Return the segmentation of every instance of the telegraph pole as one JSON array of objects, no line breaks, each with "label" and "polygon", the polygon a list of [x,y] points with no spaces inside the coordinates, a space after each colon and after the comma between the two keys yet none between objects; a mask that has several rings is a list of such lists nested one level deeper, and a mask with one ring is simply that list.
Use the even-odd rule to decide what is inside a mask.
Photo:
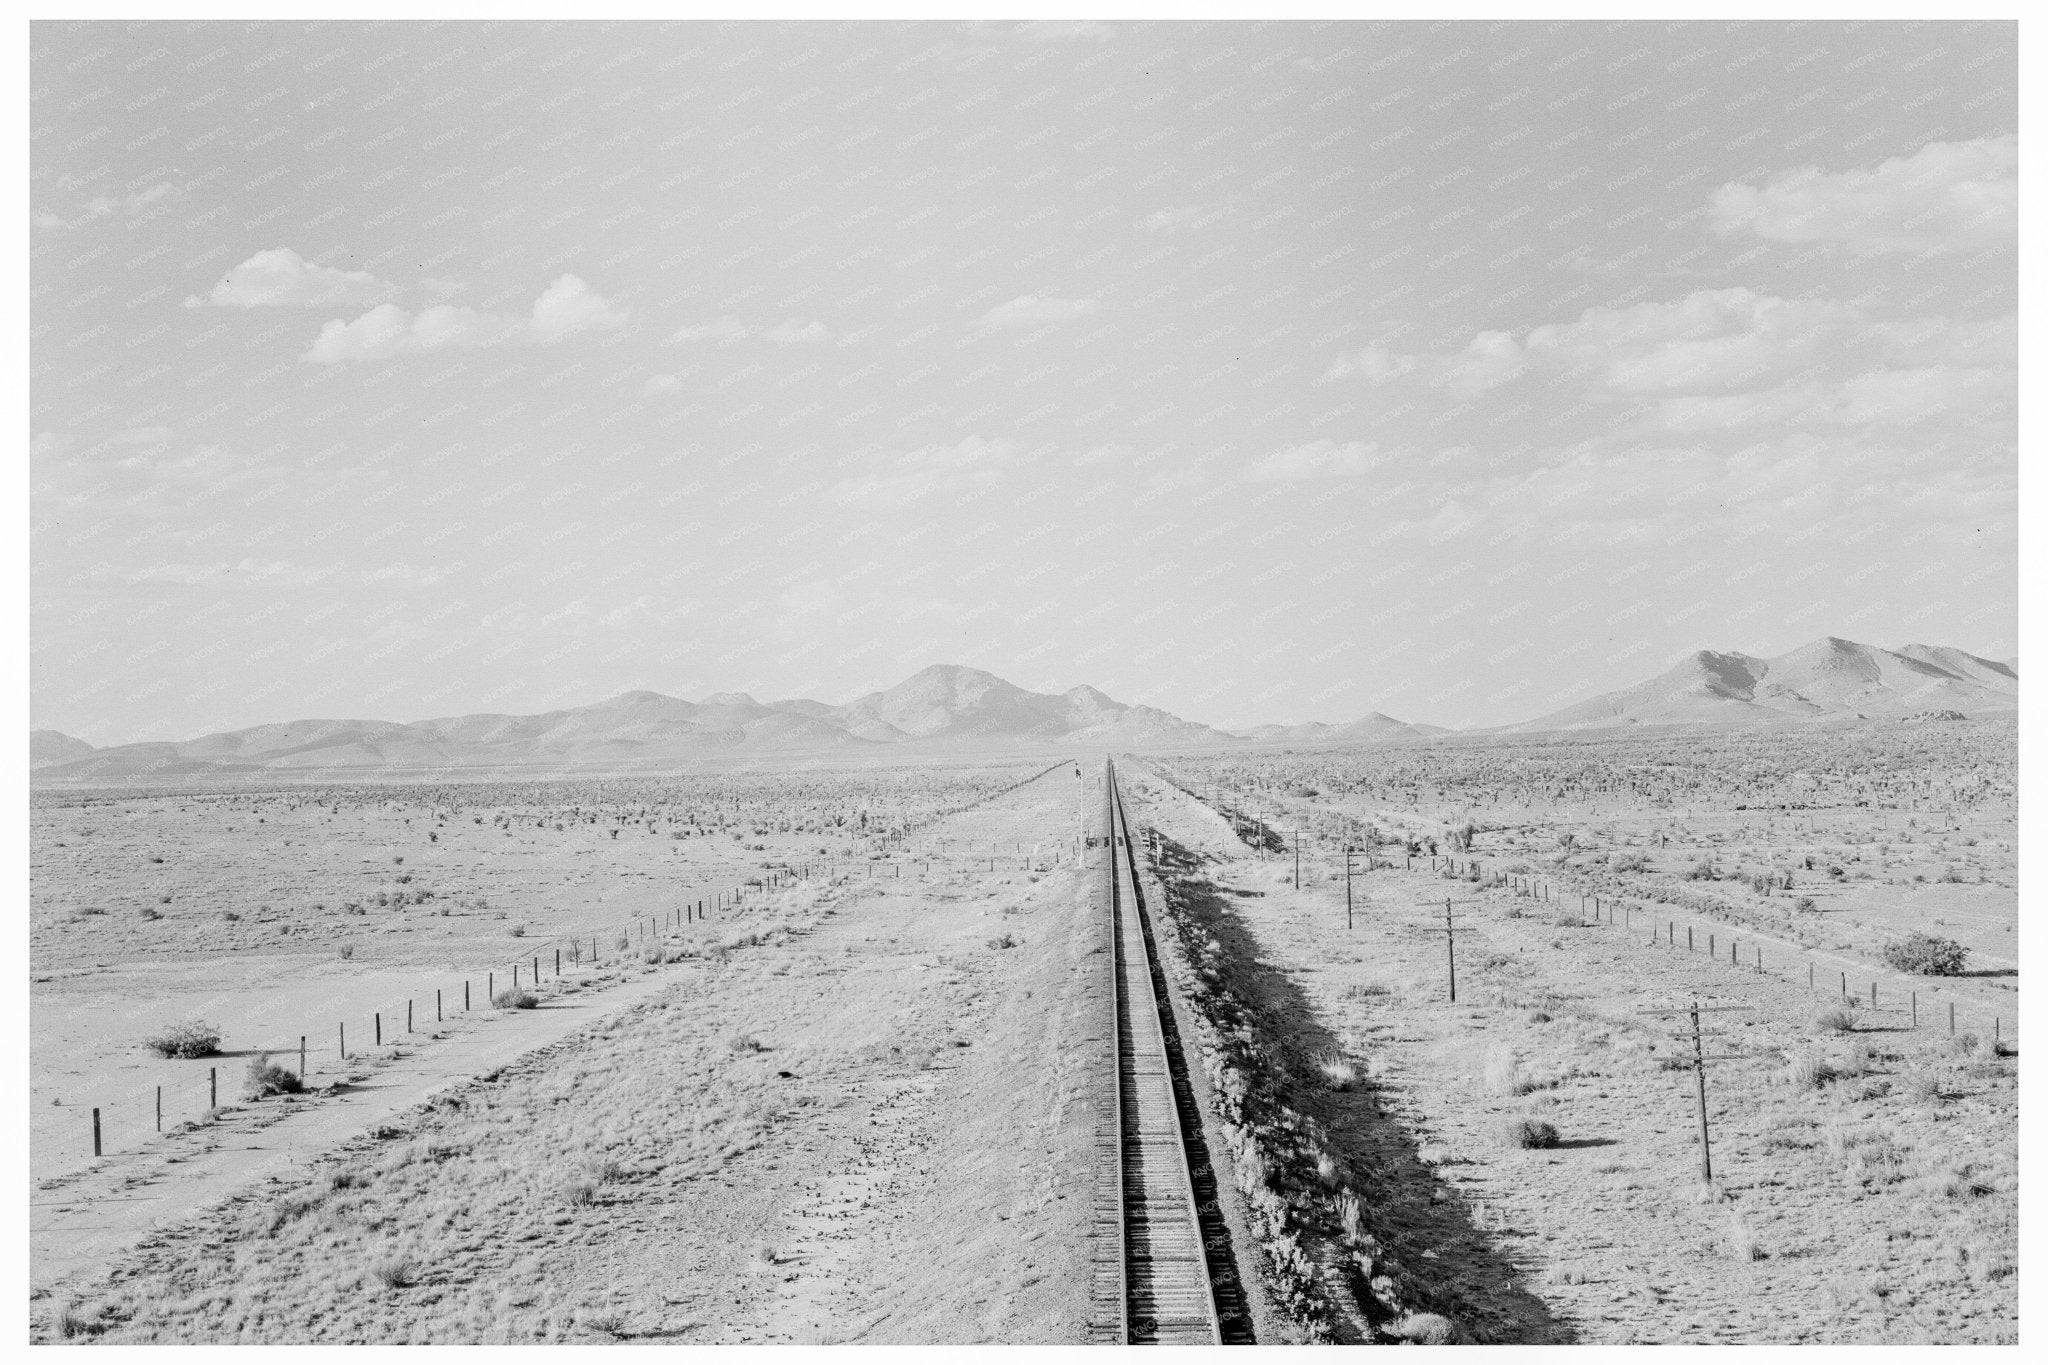
[{"label": "telegraph pole", "polygon": [[1347,932],[1353,929],[1352,853],[1347,840],[1344,852],[1346,908],[1347,916]]},{"label": "telegraph pole", "polygon": [[1684,1016],[1689,1022],[1688,1033],[1676,1040],[1682,1045],[1689,1042],[1692,1050],[1691,1067],[1695,1073],[1698,1124],[1701,1156],[1701,1178],[1704,1183],[1712,1183],[1712,1171],[1705,1075],[1707,1062],[1743,1058],[1745,1053],[1709,1054],[1703,1052],[1703,1032],[1700,1019],[1701,1013],[1751,1009],[1756,1007],[1748,1004],[1712,1006],[1703,1006],[1695,999],[1688,1008],[1668,1010],[1646,1010],[1641,1013],[1659,1016]]},{"label": "telegraph pole", "polygon": [[[1455,927],[1452,908],[1454,904],[1470,904],[1478,903],[1470,899],[1455,902],[1448,897],[1441,902],[1445,919],[1447,955],[1447,972],[1449,1003],[1456,1003],[1455,952]],[[1419,904],[1432,907],[1438,903],[1434,899]]]}]

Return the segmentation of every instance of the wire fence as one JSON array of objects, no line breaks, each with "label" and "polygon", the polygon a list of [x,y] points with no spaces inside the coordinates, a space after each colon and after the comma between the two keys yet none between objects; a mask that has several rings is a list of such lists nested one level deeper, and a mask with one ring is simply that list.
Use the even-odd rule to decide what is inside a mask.
[{"label": "wire fence", "polygon": [[[1382,849],[1397,846],[1400,870],[1414,870],[1426,859],[1428,872],[1484,890],[1499,890],[1546,905],[1566,904],[1576,894],[1581,924],[1611,926],[1625,933],[1644,935],[1643,944],[1676,952],[1682,934],[1686,952],[1729,966],[1731,989],[1738,989],[1743,975],[1760,975],[1796,983],[1802,974],[1811,993],[1901,1020],[1906,1029],[1936,1028],[1958,1038],[1968,1034],[1998,1050],[2018,1050],[2018,1020],[1974,999],[1959,999],[1930,978],[1910,977],[1790,947],[1766,935],[1748,935],[1716,920],[1703,923],[1671,914],[1673,905],[1650,898],[1629,898],[1563,889],[1555,881],[1526,874],[1485,870],[1481,859],[1417,853],[1405,842],[1394,841],[1376,848],[1343,846],[1329,863],[1360,871],[1351,860],[1364,858],[1364,873],[1397,867],[1394,858],[1382,856]],[[1293,850],[1298,885],[1305,852],[1315,872],[1313,841],[1289,837],[1259,817],[1231,807],[1218,794],[1205,797],[1154,767],[1154,774],[1189,798],[1224,817],[1247,845],[1262,853]]]},{"label": "wire fence", "polygon": [[560,983],[567,971],[614,966],[637,958],[648,963],[670,960],[665,950],[652,957],[667,934],[725,914],[744,904],[748,894],[781,890],[820,874],[829,880],[854,865],[865,867],[861,880],[903,880],[906,866],[917,879],[931,876],[933,870],[998,872],[1014,856],[1020,871],[1049,871],[1073,865],[1080,855],[1080,839],[1015,845],[1007,853],[993,840],[984,856],[977,841],[962,840],[959,854],[946,849],[915,858],[885,859],[888,844],[900,848],[911,832],[1014,791],[1072,764],[1064,759],[1016,783],[890,837],[877,836],[862,861],[771,865],[743,883],[679,902],[661,916],[639,916],[612,931],[555,936],[524,947],[519,952],[391,1004],[334,1021],[332,1027],[293,1036],[273,1046],[240,1046],[191,1060],[206,1064],[206,1074],[179,1086],[158,1085],[134,1102],[91,1105],[89,1133],[79,1132],[95,1158],[138,1149],[165,1132],[212,1121],[235,1102],[248,1102],[253,1077],[222,1077],[220,1059],[249,1059],[253,1073],[271,1057],[301,1091],[349,1082],[382,1050],[456,1018],[523,1007],[518,998]]}]

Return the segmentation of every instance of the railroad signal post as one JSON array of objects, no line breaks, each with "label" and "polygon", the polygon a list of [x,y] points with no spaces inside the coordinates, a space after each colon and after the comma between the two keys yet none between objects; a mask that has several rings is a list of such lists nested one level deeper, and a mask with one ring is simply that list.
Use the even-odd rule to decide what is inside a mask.
[{"label": "railroad signal post", "polygon": [[1702,1182],[1712,1182],[1712,1172],[1705,1075],[1705,1065],[1711,1061],[1741,1059],[1746,1053],[1705,1054],[1703,1048],[1703,1032],[1700,1020],[1701,1013],[1755,1009],[1753,1005],[1746,1004],[1703,1006],[1695,999],[1686,1009],[1642,1010],[1643,1014],[1660,1017],[1682,1017],[1688,1021],[1688,1031],[1674,1039],[1682,1045],[1689,1042],[1692,1050],[1690,1064],[1695,1074]]}]

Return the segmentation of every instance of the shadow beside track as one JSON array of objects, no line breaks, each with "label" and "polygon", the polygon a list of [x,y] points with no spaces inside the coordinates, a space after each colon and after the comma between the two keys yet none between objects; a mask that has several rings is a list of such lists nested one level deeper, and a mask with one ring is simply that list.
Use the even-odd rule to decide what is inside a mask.
[{"label": "shadow beside track", "polygon": [[[1526,1269],[1476,1224],[1472,1203],[1419,1158],[1417,1137],[1395,1116],[1383,1113],[1370,1082],[1348,1091],[1331,1091],[1314,1069],[1315,1058],[1344,1054],[1343,1046],[1297,984],[1263,958],[1257,938],[1225,897],[1230,893],[1203,878],[1204,857],[1160,834],[1154,863],[1168,889],[1170,909],[1220,942],[1233,988],[1258,1009],[1260,1030],[1286,1072],[1287,1103],[1324,1125],[1332,1148],[1355,1175],[1367,1227],[1384,1249],[1374,1269],[1393,1278],[1407,1307],[1449,1316],[1474,1343],[1557,1344],[1575,1342],[1577,1333],[1525,1286]],[[1374,1313],[1373,1297],[1353,1277],[1352,1288],[1363,1312]],[[1598,1138],[1559,1145],[1602,1146]]]}]

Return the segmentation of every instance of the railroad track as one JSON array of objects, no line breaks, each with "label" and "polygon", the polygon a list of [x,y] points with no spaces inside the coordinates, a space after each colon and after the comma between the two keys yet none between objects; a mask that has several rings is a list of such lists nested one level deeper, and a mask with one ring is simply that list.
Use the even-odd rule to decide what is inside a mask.
[{"label": "railroad track", "polygon": [[[1113,1145],[1116,1247],[1117,1341],[1132,1344],[1222,1343],[1227,1339],[1209,1262],[1219,1240],[1227,1250],[1228,1235],[1219,1231],[1211,1171],[1187,1084],[1162,974],[1158,969],[1132,845],[1112,763],[1104,769],[1113,973],[1117,1089],[1112,1132],[1105,1135]],[[1246,1340],[1244,1333],[1231,1331],[1228,1340]]]}]

